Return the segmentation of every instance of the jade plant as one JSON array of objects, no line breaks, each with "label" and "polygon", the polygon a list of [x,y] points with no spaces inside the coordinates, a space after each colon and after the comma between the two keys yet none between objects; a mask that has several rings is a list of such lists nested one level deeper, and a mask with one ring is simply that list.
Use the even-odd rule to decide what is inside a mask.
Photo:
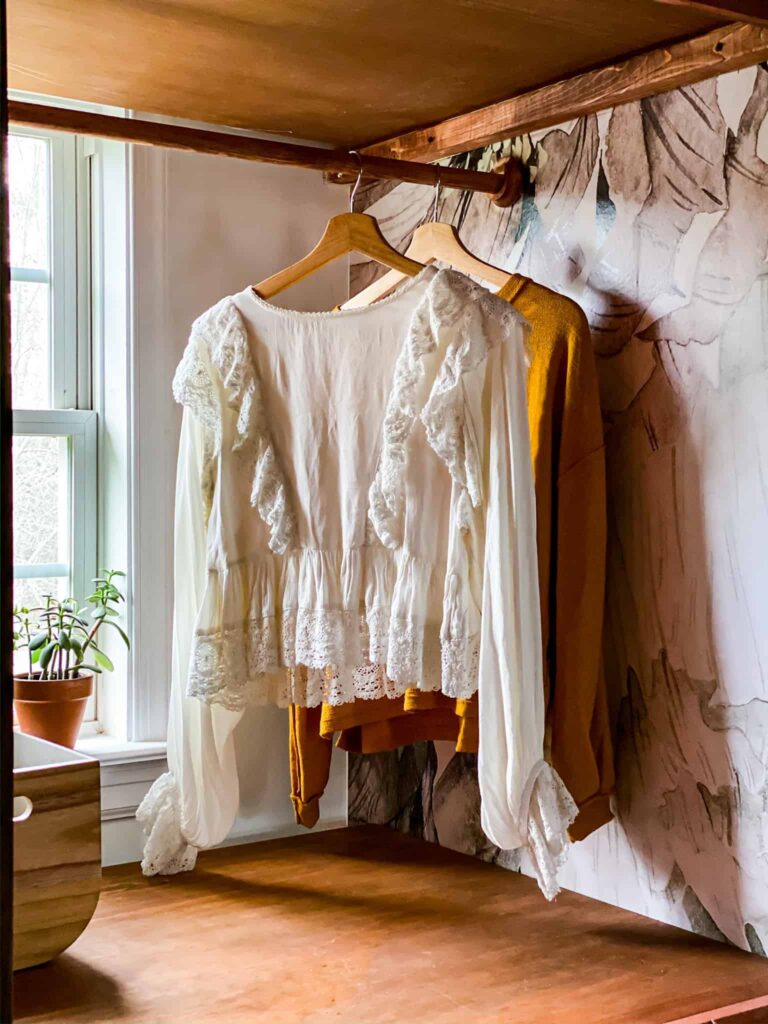
[{"label": "jade plant", "polygon": [[125,599],[114,580],[126,574],[118,570],[100,570],[99,576],[93,580],[95,587],[83,606],[73,597],[58,599],[49,594],[45,596],[43,605],[31,608],[15,606],[13,614],[13,638],[14,650],[28,650],[28,677],[46,680],[62,680],[75,678],[83,671],[99,674],[115,669],[112,661],[98,643],[103,627],[115,629],[126,645],[130,647],[129,638],[118,622]]}]

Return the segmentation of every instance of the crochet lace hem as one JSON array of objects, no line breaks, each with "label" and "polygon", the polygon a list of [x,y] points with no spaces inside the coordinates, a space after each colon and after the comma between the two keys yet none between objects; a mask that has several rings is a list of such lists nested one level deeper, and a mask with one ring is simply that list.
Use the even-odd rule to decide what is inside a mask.
[{"label": "crochet lace hem", "polygon": [[169,772],[160,776],[154,783],[137,809],[136,817],[144,832],[145,842],[141,868],[144,875],[173,874],[192,870],[196,864],[197,849],[186,842],[181,831],[181,805],[179,789],[173,774]]},{"label": "crochet lace hem", "polygon": [[567,858],[570,845],[567,830],[576,818],[578,808],[557,772],[546,763],[542,763],[532,789],[528,815],[528,849],[535,875],[542,893],[549,900],[555,899],[560,890],[558,875]]},{"label": "crochet lace hem", "polygon": [[232,628],[195,634],[187,686],[187,695],[237,711],[252,705],[289,704],[311,707],[322,703],[341,704],[357,699],[366,700],[402,696],[411,686],[427,690],[440,690],[452,697],[470,697],[477,689],[479,641],[478,635],[440,639],[437,628],[413,623],[375,612],[367,616],[346,611],[299,611],[278,621],[272,617],[255,618]]}]

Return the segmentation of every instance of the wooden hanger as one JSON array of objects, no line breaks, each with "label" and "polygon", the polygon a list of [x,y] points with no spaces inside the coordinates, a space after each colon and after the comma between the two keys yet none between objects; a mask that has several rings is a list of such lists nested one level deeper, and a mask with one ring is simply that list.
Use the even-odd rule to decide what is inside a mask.
[{"label": "wooden hanger", "polygon": [[297,262],[269,277],[253,287],[262,299],[269,299],[285,289],[299,282],[334,260],[352,252],[357,252],[391,268],[398,273],[398,282],[405,277],[412,277],[425,268],[423,264],[398,252],[385,239],[376,220],[371,215],[351,212],[337,215],[330,219],[321,238],[312,251]]},{"label": "wooden hanger", "polygon": [[[498,288],[509,280],[509,273],[479,259],[464,246],[455,227],[446,223],[432,221],[420,225],[415,231],[405,256],[426,264],[439,260],[468,275],[477,277]],[[403,275],[395,269],[377,280],[342,305],[341,309],[352,309],[368,306],[383,297],[403,279]]]}]

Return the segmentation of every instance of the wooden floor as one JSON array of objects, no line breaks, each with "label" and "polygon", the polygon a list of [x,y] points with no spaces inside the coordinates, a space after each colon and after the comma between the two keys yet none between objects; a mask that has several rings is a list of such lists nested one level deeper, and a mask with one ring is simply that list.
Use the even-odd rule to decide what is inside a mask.
[{"label": "wooden floor", "polygon": [[[108,870],[97,915],[70,952],[51,964],[16,974],[17,1022],[162,1024],[199,1022],[293,1024],[406,1022],[417,1024],[661,1024],[768,995],[768,961],[569,893],[549,906],[530,879],[382,829],[367,826],[213,852],[201,857],[195,873],[172,878],[142,879],[135,864]],[[749,1015],[727,1018],[729,1023],[762,1019]]]}]

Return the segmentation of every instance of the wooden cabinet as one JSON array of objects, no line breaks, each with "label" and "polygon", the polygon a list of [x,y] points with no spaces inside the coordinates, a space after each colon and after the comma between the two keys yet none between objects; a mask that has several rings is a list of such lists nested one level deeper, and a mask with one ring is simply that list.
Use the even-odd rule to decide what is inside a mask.
[{"label": "wooden cabinet", "polygon": [[24,734],[16,733],[14,750],[14,969],[29,967],[52,959],[70,946],[89,922],[96,908],[101,884],[100,800],[100,769],[97,761],[78,753]]}]

